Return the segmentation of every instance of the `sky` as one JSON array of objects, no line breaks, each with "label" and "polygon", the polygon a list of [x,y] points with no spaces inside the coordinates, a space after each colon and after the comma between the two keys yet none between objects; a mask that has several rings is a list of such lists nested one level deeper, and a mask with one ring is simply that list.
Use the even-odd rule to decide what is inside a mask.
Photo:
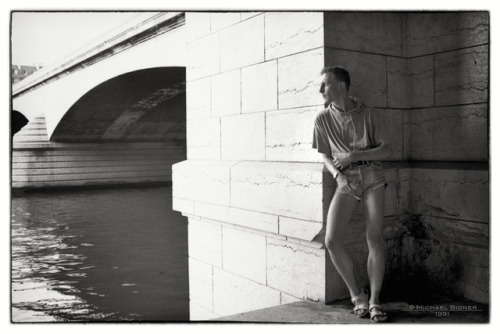
[{"label": "sky", "polygon": [[12,12],[12,33],[11,37],[12,49],[12,63],[19,65],[33,65],[40,64],[44,66],[49,66],[63,57],[136,16],[139,13],[127,12]]}]

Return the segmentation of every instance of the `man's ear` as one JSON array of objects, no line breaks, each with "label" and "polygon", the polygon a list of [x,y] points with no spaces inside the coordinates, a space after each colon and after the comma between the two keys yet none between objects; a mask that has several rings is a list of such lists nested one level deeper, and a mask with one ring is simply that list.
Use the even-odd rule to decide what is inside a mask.
[{"label": "man's ear", "polygon": [[345,82],[341,81],[337,84],[339,84],[339,87],[344,88],[342,89],[347,90],[347,87]]}]

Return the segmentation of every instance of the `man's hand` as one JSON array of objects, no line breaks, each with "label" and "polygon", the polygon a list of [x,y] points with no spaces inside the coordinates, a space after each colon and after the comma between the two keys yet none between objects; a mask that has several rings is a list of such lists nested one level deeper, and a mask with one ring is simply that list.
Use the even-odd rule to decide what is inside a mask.
[{"label": "man's hand", "polygon": [[341,173],[339,173],[335,179],[337,183],[338,187],[338,189],[342,189],[341,190],[349,193],[354,192],[354,189],[352,188],[350,183],[347,177]]},{"label": "man's hand", "polygon": [[339,169],[342,169],[347,166],[353,162],[353,158],[351,153],[333,153],[332,156],[333,162],[335,167]]}]

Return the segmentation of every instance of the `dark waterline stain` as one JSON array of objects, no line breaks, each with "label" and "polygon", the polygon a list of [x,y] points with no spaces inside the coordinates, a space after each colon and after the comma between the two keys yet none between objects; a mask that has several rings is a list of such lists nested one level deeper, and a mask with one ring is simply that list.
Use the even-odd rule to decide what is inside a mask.
[{"label": "dark waterline stain", "polygon": [[76,191],[12,193],[12,318],[13,322],[94,321],[189,321],[188,257],[187,248],[187,221],[180,213],[172,211],[172,187],[165,187],[103,189]]}]

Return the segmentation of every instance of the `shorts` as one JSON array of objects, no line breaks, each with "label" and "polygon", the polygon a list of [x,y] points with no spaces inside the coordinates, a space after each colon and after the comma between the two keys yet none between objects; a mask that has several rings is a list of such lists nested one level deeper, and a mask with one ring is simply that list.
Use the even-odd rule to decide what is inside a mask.
[{"label": "shorts", "polygon": [[344,191],[341,189],[337,189],[338,192],[352,196],[360,201],[366,191],[371,189],[375,189],[383,186],[387,187],[385,175],[381,162],[377,161],[372,161],[370,164],[353,167],[349,167],[343,170],[342,169],[342,174],[348,178],[354,191]]}]

